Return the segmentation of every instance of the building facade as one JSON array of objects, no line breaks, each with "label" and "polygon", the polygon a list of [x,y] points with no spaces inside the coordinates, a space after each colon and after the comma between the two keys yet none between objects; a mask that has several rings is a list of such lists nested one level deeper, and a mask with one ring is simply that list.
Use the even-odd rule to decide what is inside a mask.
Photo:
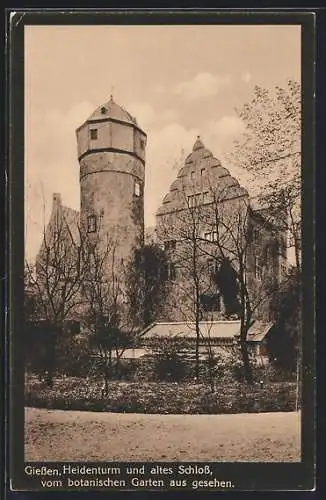
[{"label": "building facade", "polygon": [[[170,292],[167,298],[163,321],[179,321],[205,319],[219,320],[225,317],[235,317],[239,314],[237,273],[241,275],[250,293],[257,317],[269,319],[268,300],[258,302],[267,294],[266,287],[279,282],[286,265],[285,242],[285,235],[275,222],[265,213],[252,207],[250,198],[248,193],[221,163],[204,145],[199,136],[194,144],[192,152],[188,155],[157,212],[157,236],[169,256],[169,264]],[[220,283],[224,276],[224,284]]]}]

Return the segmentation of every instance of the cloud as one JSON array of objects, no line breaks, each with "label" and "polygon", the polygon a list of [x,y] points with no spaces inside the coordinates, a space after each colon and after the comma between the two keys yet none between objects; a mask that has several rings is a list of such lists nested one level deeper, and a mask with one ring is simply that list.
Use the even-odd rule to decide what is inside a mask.
[{"label": "cloud", "polygon": [[157,84],[153,87],[154,92],[159,93],[157,94],[162,94],[165,90],[165,89],[164,85],[163,85],[159,83]]},{"label": "cloud", "polygon": [[64,112],[58,109],[51,108],[42,114],[33,109],[28,109],[26,115],[25,157],[26,161],[25,174],[25,219],[26,241],[26,257],[30,259],[34,258],[39,248],[44,224],[48,221],[52,203],[52,193],[57,192],[61,193],[63,203],[75,209],[79,209],[80,200],[79,179],[79,166],[77,156],[76,128],[86,120],[96,107],[87,101],[76,104]]},{"label": "cloud", "polygon": [[153,107],[150,103],[146,102],[132,102],[127,104],[126,108],[132,115],[136,117],[138,124],[146,131],[148,128],[153,127],[162,126],[162,123],[166,123],[175,121],[178,115],[177,111],[175,109],[167,108],[162,111]]},{"label": "cloud", "polygon": [[184,155],[190,152],[199,132],[198,129],[188,129],[176,122],[171,122],[151,132],[148,139],[146,166],[145,205],[145,224],[150,226],[155,224],[155,215],[165,195],[169,190],[170,185],[174,180],[184,161]]},{"label": "cloud", "polygon": [[241,75],[241,80],[246,83],[249,83],[252,78],[252,76],[250,72],[246,72]]},{"label": "cloud", "polygon": [[194,101],[198,100],[202,98],[209,97],[217,94],[222,87],[231,83],[231,77],[228,75],[221,76],[212,74],[208,72],[202,72],[195,75],[193,79],[179,83],[174,89],[173,92],[174,94],[182,96],[186,100],[190,101]]},{"label": "cloud", "polygon": [[154,109],[152,105],[146,102],[131,102],[125,106],[129,113],[136,117],[138,123],[141,127],[145,129],[152,124],[155,119],[155,114]]},{"label": "cloud", "polygon": [[213,120],[208,121],[204,126],[204,132],[209,136],[217,136],[215,137],[224,139],[233,137],[243,132],[244,128],[244,125],[241,119],[236,116],[226,115],[215,121]]}]

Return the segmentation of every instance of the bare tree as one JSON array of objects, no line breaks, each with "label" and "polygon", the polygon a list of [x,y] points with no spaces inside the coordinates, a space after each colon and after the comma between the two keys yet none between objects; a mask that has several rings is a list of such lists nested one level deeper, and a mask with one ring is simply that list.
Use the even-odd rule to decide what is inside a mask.
[{"label": "bare tree", "polygon": [[[223,186],[210,184],[209,203],[201,208],[202,226],[204,230],[204,235],[201,240],[201,251],[216,261],[215,279],[224,299],[224,303],[228,313],[237,315],[240,319],[240,345],[246,381],[253,383],[253,377],[248,349],[248,333],[257,316],[261,316],[263,306],[268,310],[267,302],[276,291],[279,285],[278,255],[278,229],[271,218],[256,216],[250,205],[248,196],[244,195],[234,198],[231,186]],[[259,242],[255,237],[255,233],[259,233]]]},{"label": "bare tree", "polygon": [[169,259],[169,271],[170,289],[168,295],[168,308],[177,310],[179,314],[190,329],[194,324],[195,336],[195,377],[199,382],[200,352],[200,345],[203,339],[203,335],[201,331],[201,322],[203,318],[203,306],[202,299],[204,294],[212,291],[212,287],[216,288],[210,279],[207,256],[202,249],[202,218],[201,207],[192,191],[191,186],[182,186],[179,195],[182,208],[166,214],[160,218],[158,230],[159,237],[164,243]]},{"label": "bare tree", "polygon": [[290,80],[285,88],[277,87],[272,91],[258,86],[254,87],[254,94],[251,101],[236,111],[243,122],[245,129],[241,138],[235,142],[234,149],[230,155],[230,160],[239,167],[246,170],[251,176],[252,186],[258,196],[259,202],[267,207],[271,214],[272,210],[278,217],[288,232],[288,246],[294,248],[296,266],[299,272],[301,264],[301,105],[301,88],[298,82]]},{"label": "bare tree", "polygon": [[86,306],[84,318],[90,334],[91,345],[96,354],[100,357],[100,369],[104,382],[102,395],[107,396],[109,387],[109,381],[113,374],[113,369],[119,370],[121,357],[127,347],[133,345],[139,332],[139,321],[133,314],[131,303],[131,298],[128,287],[128,276],[131,270],[128,263],[119,258],[117,242],[107,235],[103,235],[100,226],[94,234],[83,234],[83,254],[84,278],[82,284],[82,291]]},{"label": "bare tree", "polygon": [[154,321],[161,313],[167,286],[167,273],[168,269],[166,253],[159,245],[153,243],[134,250],[133,255],[127,267],[127,292],[132,314],[133,314],[134,321],[138,322],[140,327],[144,328]]},{"label": "bare tree", "polygon": [[[53,382],[53,374],[56,367],[56,346],[63,332],[65,322],[76,317],[78,310],[82,303],[81,292],[82,272],[81,250],[78,225],[74,226],[76,230],[72,235],[71,229],[62,210],[52,212],[51,222],[43,232],[43,239],[40,251],[37,257],[35,265],[26,262],[25,269],[26,277],[30,287],[33,291],[33,302],[35,307],[33,319],[41,319],[48,336],[46,340],[47,347],[48,367],[47,383],[51,386]],[[28,310],[25,310],[27,320]],[[24,295],[28,295],[27,288]]]}]

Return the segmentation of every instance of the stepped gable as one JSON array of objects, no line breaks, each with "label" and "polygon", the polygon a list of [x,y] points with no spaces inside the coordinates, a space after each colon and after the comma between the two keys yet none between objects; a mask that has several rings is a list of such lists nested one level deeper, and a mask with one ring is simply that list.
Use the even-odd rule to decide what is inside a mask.
[{"label": "stepped gable", "polygon": [[[225,190],[226,194],[222,196],[224,200],[242,196],[248,196],[248,193],[230,173],[229,170],[222,166],[220,160],[213,156],[212,152],[206,148],[200,137],[198,136],[193,146],[192,152],[186,158],[184,164],[179,170],[177,174],[177,178],[173,181],[168,192],[163,199],[161,207],[157,210],[157,215],[161,215],[182,208],[186,208],[185,196],[196,193],[214,189]],[[206,188],[201,179],[202,171],[207,172]]]}]

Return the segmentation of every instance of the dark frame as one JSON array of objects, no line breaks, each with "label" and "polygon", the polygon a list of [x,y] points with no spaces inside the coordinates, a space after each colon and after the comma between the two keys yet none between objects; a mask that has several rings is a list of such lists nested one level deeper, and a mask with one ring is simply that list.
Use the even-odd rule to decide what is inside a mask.
[{"label": "dark frame", "polygon": [[99,11],[85,10],[64,12],[50,9],[46,11],[16,10],[10,21],[7,13],[9,48],[7,63],[7,125],[9,144],[8,195],[8,238],[9,316],[7,338],[9,345],[8,373],[9,423],[7,434],[9,458],[9,475],[12,489],[24,491],[41,489],[38,476],[28,477],[24,471],[24,411],[23,407],[24,393],[24,355],[21,348],[21,335],[23,322],[24,230],[24,118],[24,25],[129,24],[240,24],[300,24],[302,28],[302,92],[303,96],[302,173],[303,280],[303,328],[311,334],[303,336],[303,398],[302,421],[302,462],[295,463],[212,463],[216,476],[233,480],[238,491],[254,491],[313,490],[315,483],[315,381],[315,303],[314,280],[315,272],[313,243],[315,239],[314,221],[315,217],[314,203],[315,193],[315,124],[314,97],[315,79],[314,72],[315,56],[315,19],[310,11],[286,10],[221,11],[209,10],[178,11],[150,10],[103,10]]}]

